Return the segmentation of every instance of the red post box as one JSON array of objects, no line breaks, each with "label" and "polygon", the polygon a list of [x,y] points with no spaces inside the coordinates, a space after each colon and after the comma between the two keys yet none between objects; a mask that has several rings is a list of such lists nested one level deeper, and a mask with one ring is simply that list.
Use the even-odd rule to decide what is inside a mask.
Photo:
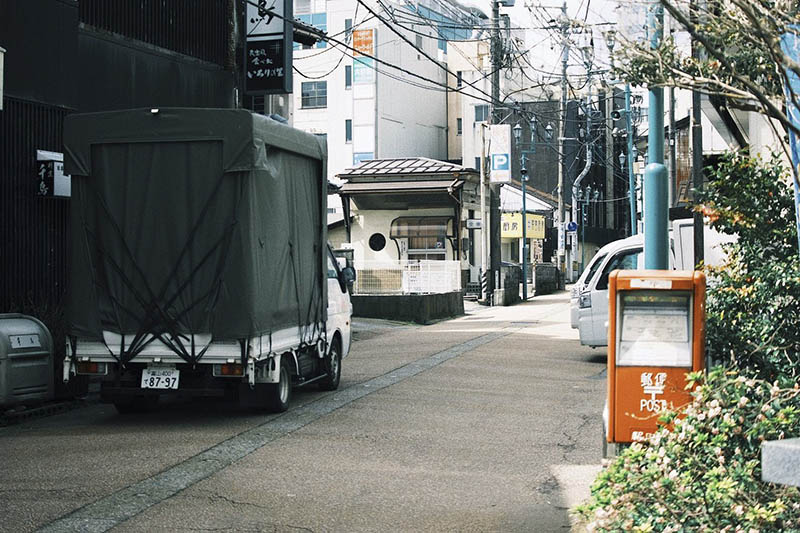
[{"label": "red post box", "polygon": [[627,270],[612,272],[609,279],[608,372],[608,413],[606,438],[609,443],[627,443],[644,440],[656,431],[659,413],[665,409],[679,408],[691,401],[690,391],[685,390],[687,372],[704,369],[705,339],[705,275],[698,271]]}]

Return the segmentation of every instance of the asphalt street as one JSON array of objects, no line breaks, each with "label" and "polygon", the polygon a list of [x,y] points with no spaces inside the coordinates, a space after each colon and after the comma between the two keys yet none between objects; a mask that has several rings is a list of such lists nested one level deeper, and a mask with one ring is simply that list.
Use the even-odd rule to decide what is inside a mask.
[{"label": "asphalt street", "polygon": [[0,429],[0,531],[346,531],[569,531],[568,509],[588,494],[588,485],[599,468],[601,448],[601,412],[605,390],[605,351],[582,348],[569,324],[568,294],[563,292],[504,309],[470,306],[467,316],[426,326],[356,319],[352,354],[343,361],[342,381],[338,392],[296,389],[291,409],[280,416],[255,413],[224,402],[176,403],[154,413],[121,416],[110,406],[100,404]]}]

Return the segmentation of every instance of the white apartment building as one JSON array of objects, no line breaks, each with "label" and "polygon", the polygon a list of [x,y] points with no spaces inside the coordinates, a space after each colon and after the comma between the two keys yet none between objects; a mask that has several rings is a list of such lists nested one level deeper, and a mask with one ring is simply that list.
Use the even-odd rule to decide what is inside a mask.
[{"label": "white apartment building", "polygon": [[[365,1],[374,11],[407,39],[403,39],[356,0],[295,0],[295,17],[327,32],[329,36],[380,60],[376,61],[331,42],[321,42],[311,47],[294,46],[294,87],[290,120],[295,128],[327,136],[329,156],[328,169],[329,178],[364,160],[403,157],[425,157],[442,160],[447,158],[447,101],[445,65],[447,44],[443,38],[445,32],[453,33],[455,24],[464,24],[463,36],[470,33],[466,28],[475,19],[466,9],[445,0],[422,0],[405,3]],[[379,61],[400,67],[395,69]],[[442,63],[433,62],[426,55]]]}]

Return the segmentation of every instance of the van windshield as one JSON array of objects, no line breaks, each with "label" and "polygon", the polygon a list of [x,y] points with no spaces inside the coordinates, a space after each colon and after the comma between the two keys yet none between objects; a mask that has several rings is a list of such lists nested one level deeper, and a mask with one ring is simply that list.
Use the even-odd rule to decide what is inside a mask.
[{"label": "van windshield", "polygon": [[591,280],[596,272],[599,268],[605,258],[607,254],[603,254],[595,257],[594,261],[590,264],[584,276],[582,276],[582,282],[587,283]]}]

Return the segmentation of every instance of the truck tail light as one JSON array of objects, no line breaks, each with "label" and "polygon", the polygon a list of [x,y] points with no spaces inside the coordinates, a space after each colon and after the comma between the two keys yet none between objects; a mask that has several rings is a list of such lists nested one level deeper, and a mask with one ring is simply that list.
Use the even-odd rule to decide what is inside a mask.
[{"label": "truck tail light", "polygon": [[244,375],[244,369],[243,365],[239,364],[228,363],[226,364],[215,364],[213,367],[213,375],[216,377],[240,377]]},{"label": "truck tail light", "polygon": [[76,364],[76,370],[77,374],[82,375],[103,375],[107,374],[107,363],[91,362],[83,361]]},{"label": "truck tail light", "polygon": [[579,299],[579,308],[589,308],[592,306],[591,299],[591,294],[587,292],[585,293],[580,294]]}]

